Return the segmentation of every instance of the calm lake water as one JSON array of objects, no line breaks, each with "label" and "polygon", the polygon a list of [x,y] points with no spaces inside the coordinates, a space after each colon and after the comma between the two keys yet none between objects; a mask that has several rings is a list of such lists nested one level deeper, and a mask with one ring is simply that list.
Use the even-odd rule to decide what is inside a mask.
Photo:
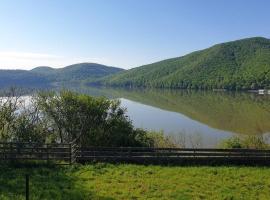
[{"label": "calm lake water", "polygon": [[76,87],[75,91],[96,96],[104,96],[110,98],[121,100],[121,105],[127,108],[127,112],[133,122],[135,127],[158,131],[162,130],[164,133],[182,141],[184,140],[186,146],[190,146],[194,145],[204,147],[214,147],[218,145],[222,139],[237,135],[241,137],[247,135],[263,135],[268,137],[270,130],[270,95],[266,96],[249,93],[198,91],[176,90],[167,90],[147,89],[143,90],[133,89],[84,88],[77,89]]}]

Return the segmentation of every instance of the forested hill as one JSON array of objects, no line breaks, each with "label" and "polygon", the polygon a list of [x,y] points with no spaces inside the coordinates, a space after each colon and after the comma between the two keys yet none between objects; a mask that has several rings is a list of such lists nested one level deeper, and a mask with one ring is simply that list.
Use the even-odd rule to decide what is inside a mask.
[{"label": "forested hill", "polygon": [[20,86],[34,88],[47,87],[69,83],[82,83],[86,81],[92,81],[105,76],[109,75],[114,74],[123,70],[122,68],[111,67],[94,63],[80,63],[57,69],[45,66],[38,67],[31,70],[0,70],[0,87],[8,87],[13,86],[22,87]]},{"label": "forested hill", "polygon": [[62,68],[56,69],[48,67],[37,67],[30,71],[37,73],[37,74],[45,76],[50,80],[54,82],[71,81],[76,81],[91,80],[109,75],[114,74],[123,70],[124,69],[113,67],[111,67],[99,64],[93,63],[79,63]]},{"label": "forested hill", "polygon": [[165,60],[155,63],[139,67],[129,70],[107,77],[99,82],[101,84],[116,86],[141,87],[175,88],[211,89],[216,88],[221,88],[234,90],[237,89],[249,89],[268,88],[270,85],[270,40],[262,37],[257,37],[253,38],[250,38],[219,44],[201,51],[197,51],[181,57]]}]

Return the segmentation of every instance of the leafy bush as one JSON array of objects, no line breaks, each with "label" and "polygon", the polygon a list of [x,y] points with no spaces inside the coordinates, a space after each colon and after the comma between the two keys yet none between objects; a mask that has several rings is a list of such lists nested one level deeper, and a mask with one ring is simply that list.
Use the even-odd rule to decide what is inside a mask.
[{"label": "leafy bush", "polygon": [[45,142],[45,135],[49,136],[49,130],[46,124],[45,125],[46,119],[41,120],[39,110],[37,109],[37,105],[33,102],[29,102],[27,103],[26,99],[13,89],[9,93],[5,93],[5,96],[0,98],[0,140],[4,141],[8,141],[39,142]]},{"label": "leafy bush", "polygon": [[269,147],[269,146],[266,141],[266,139],[262,136],[249,136],[241,138],[236,136],[224,140],[220,143],[220,147],[225,148],[239,148],[256,149],[268,149]]},{"label": "leafy bush", "polygon": [[178,143],[177,142],[174,137],[170,136],[167,136],[163,134],[165,133],[161,131],[159,132],[154,131],[151,131],[147,132],[147,138],[148,144],[147,146],[159,148],[173,148],[180,147]]},{"label": "leafy bush", "polygon": [[141,146],[144,142],[146,131],[134,129],[132,123],[126,114],[126,109],[120,107],[120,102],[116,100],[111,100],[104,98],[97,98],[86,95],[78,94],[67,91],[62,91],[58,94],[51,92],[41,93],[37,96],[36,101],[39,106],[44,118],[46,118],[50,123],[50,128],[55,130],[61,142],[69,142],[80,137],[80,140],[83,145],[100,146]]},{"label": "leafy bush", "polygon": [[2,98],[0,102],[0,140],[5,141],[34,142],[44,143],[45,142],[70,142],[76,139],[84,146],[149,146],[151,143],[146,131],[134,128],[130,119],[126,114],[126,109],[121,107],[119,101],[115,100],[111,100],[104,98],[97,98],[86,95],[79,94],[68,91],[61,91],[60,93],[52,92],[42,92],[36,95],[33,95],[27,98],[15,95],[15,93]]},{"label": "leafy bush", "polygon": [[220,144],[220,147],[225,148],[243,148],[242,142],[241,141],[239,137],[231,137],[231,138],[223,140]]}]

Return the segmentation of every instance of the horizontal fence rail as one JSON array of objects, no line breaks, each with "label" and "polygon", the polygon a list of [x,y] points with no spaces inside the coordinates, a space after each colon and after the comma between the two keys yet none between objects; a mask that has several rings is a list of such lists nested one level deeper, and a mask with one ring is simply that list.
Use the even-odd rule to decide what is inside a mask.
[{"label": "horizontal fence rail", "polygon": [[59,163],[64,162],[70,162],[70,144],[48,144],[42,145],[35,143],[0,143],[0,161],[42,161]]},{"label": "horizontal fence rail", "polygon": [[177,164],[186,163],[186,164],[195,162],[200,163],[209,163],[222,162],[227,164],[230,163],[236,163],[267,164],[270,160],[270,150],[242,149],[209,149],[203,148],[199,149],[187,148],[150,148],[128,147],[90,147],[88,148],[81,148],[78,154],[77,161],[85,162],[90,161],[127,162],[139,163],[152,164]]},{"label": "horizontal fence rail", "polygon": [[157,148],[135,147],[81,147],[75,142],[62,144],[46,144],[42,145],[35,143],[0,143],[0,161],[41,161],[52,162],[58,164],[71,164],[77,162],[92,162],[96,161],[109,162],[126,162],[150,164],[161,164],[165,163],[170,164],[191,163],[195,162],[202,163],[223,162],[227,164],[230,163],[270,164],[270,150],[242,149],[224,149],[202,148],[192,149],[194,148]]}]

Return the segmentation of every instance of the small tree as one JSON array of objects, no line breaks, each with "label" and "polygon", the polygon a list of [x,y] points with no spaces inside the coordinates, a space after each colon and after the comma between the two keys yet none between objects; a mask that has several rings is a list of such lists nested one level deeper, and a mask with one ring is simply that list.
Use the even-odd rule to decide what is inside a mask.
[{"label": "small tree", "polygon": [[97,98],[86,95],[78,94],[68,91],[62,91],[58,94],[54,92],[41,93],[37,96],[36,100],[41,110],[43,117],[48,120],[51,125],[51,129],[54,129],[58,135],[61,142],[70,142],[80,137],[80,140],[83,145],[102,146],[138,146],[142,142],[136,138],[144,138],[141,136],[147,132],[135,130],[130,120],[126,115],[126,110],[120,107],[120,102],[116,100],[111,100],[104,98]]}]

